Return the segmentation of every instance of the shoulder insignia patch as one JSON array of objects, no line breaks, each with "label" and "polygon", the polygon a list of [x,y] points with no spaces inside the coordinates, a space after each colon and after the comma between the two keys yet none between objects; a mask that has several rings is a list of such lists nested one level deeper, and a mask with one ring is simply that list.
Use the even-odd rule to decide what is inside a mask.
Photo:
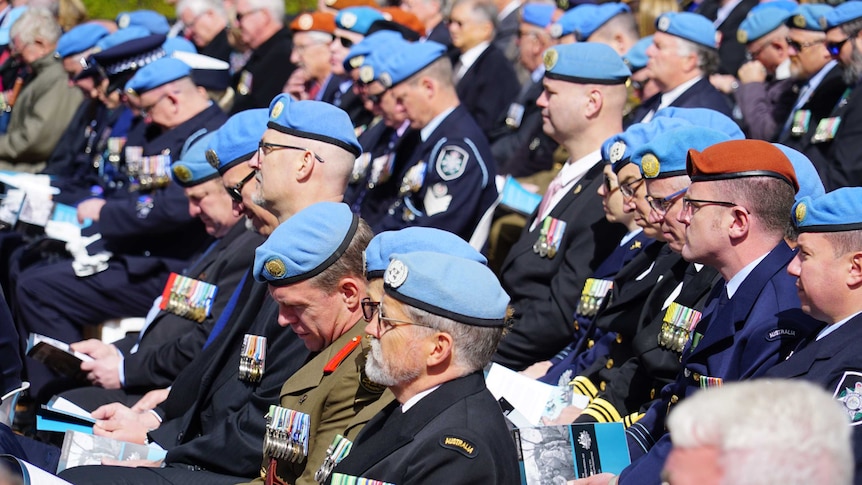
[{"label": "shoulder insignia patch", "polygon": [[477,457],[477,452],[473,443],[463,438],[452,435],[445,435],[440,439],[439,443],[441,447],[456,451],[471,459]]},{"label": "shoulder insignia patch", "polygon": [[449,145],[442,148],[435,165],[437,173],[443,180],[448,181],[459,178],[466,170],[467,163],[470,157],[469,153],[461,147]]},{"label": "shoulder insignia patch", "polygon": [[386,386],[377,383],[373,381],[366,375],[364,365],[360,369],[360,386],[365,390],[370,393],[375,394],[381,394],[386,390]]},{"label": "shoulder insignia patch", "polygon": [[794,329],[782,328],[778,328],[769,331],[766,337],[766,341],[772,341],[789,338],[793,339],[797,337],[797,331]]},{"label": "shoulder insignia patch", "polygon": [[854,371],[845,371],[843,376],[836,388],[833,395],[843,406],[853,426],[859,425],[862,421],[862,372]]}]

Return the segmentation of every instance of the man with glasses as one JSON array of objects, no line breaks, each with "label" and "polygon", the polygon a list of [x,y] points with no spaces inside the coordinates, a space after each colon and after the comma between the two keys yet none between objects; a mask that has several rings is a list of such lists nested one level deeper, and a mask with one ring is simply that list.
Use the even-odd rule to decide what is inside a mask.
[{"label": "man with glasses", "polygon": [[284,26],[285,7],[283,0],[237,0],[236,5],[236,25],[239,29],[242,42],[252,50],[252,54],[243,68],[234,75],[232,86],[236,94],[231,113],[236,113],[247,109],[267,107],[272,98],[281,92],[295,66],[289,61],[292,49],[290,30]]},{"label": "man with glasses", "polygon": [[797,10],[786,22],[789,29],[787,40],[790,49],[791,69],[792,77],[803,83],[796,100],[778,138],[778,142],[804,153],[811,159],[823,177],[828,164],[826,153],[832,139],[831,127],[824,131],[828,121],[821,125],[835,107],[840,103],[847,90],[848,86],[842,78],[842,68],[831,56],[825,45],[826,40],[824,30],[820,23],[820,18],[832,10],[830,6],[819,4],[799,5]]},{"label": "man with glasses", "polygon": [[332,41],[335,28],[335,16],[326,12],[313,12],[300,14],[291,22],[289,27],[293,33],[293,49],[291,53],[291,60],[297,67],[288,80],[284,90],[299,100],[312,99],[320,100],[323,93],[323,88],[330,79],[331,70],[329,45]]},{"label": "man with glasses", "polygon": [[222,1],[216,0],[181,0],[176,7],[177,18],[184,24],[184,35],[190,39],[196,47],[199,54],[223,60],[229,62],[232,49],[228,39],[228,16]]},{"label": "man with glasses", "polygon": [[[852,93],[845,92],[839,102],[822,122],[824,126],[821,131],[831,142],[818,145],[819,152],[824,155],[828,163],[818,167],[827,190],[833,190],[840,187],[862,185],[862,156],[859,149],[859,121],[862,116],[862,93],[854,87]],[[844,68],[844,81],[851,86],[857,86],[862,72],[862,43],[859,36],[862,31],[862,14],[857,5],[848,5],[827,13],[824,19],[827,31],[826,47],[829,52]]]},{"label": "man with glasses", "polygon": [[508,297],[490,269],[476,261],[434,252],[412,252],[393,256],[383,277],[384,295],[364,315],[369,322],[365,329],[371,336],[371,349],[364,365],[369,380],[388,387],[396,399],[372,419],[357,437],[348,455],[334,468],[333,473],[394,483],[437,482],[469,484],[477,483],[520,484],[516,453],[499,405],[485,386],[482,369],[488,363],[501,336],[507,316]]},{"label": "man with glasses", "polygon": [[756,378],[783,360],[798,343],[821,325],[801,312],[794,279],[784,271],[795,254],[783,240],[789,229],[788,214],[799,186],[792,163],[778,148],[760,140],[732,140],[713,145],[703,151],[689,150],[687,161],[687,172],[692,182],[683,198],[678,218],[686,227],[682,255],[686,260],[710,266],[720,273],[725,283],[717,285],[683,347],[680,372],[674,381],[662,390],[660,400],[653,404],[642,418],[627,429],[632,464],[617,478],[604,473],[577,483],[616,483],[659,484],[661,470],[671,446],[664,422],[676,404],[700,389],[720,386],[724,382]]},{"label": "man with glasses", "polygon": [[353,46],[359,44],[371,30],[372,25],[385,19],[381,11],[368,7],[354,7],[341,10],[335,18],[335,29],[334,38],[329,45],[331,74],[321,95],[320,99],[341,108],[348,114],[360,134],[372,122],[373,116],[363,107],[363,100],[359,97],[358,88],[354,78],[348,70],[350,66],[344,62]]}]

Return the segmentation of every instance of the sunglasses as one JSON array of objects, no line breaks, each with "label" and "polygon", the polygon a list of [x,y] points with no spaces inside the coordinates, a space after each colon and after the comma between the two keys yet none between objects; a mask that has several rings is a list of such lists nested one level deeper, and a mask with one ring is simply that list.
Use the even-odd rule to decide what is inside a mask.
[{"label": "sunglasses", "polygon": [[257,171],[253,170],[249,174],[238,183],[231,187],[225,187],[228,194],[234,202],[238,203],[242,203],[242,190],[245,184],[249,182],[255,175]]},{"label": "sunglasses", "polygon": [[830,55],[834,58],[838,57],[842,48],[844,44],[852,38],[858,35],[858,32],[857,32],[838,42],[826,42],[825,46]]},{"label": "sunglasses", "polygon": [[354,44],[352,40],[342,36],[336,36],[334,40],[336,40],[340,42],[341,46],[347,49],[351,48]]},{"label": "sunglasses", "polygon": [[805,49],[819,44],[823,44],[826,42],[825,39],[820,39],[815,41],[800,43],[796,41],[791,39],[789,37],[785,39],[789,47],[798,52],[802,52]]}]

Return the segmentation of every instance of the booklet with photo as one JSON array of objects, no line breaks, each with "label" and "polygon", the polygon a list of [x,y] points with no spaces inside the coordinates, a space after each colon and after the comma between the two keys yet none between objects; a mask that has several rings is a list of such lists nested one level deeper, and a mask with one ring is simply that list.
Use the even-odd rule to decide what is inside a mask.
[{"label": "booklet with photo", "polygon": [[529,191],[513,177],[507,176],[501,192],[501,198],[500,205],[508,208],[520,214],[527,216],[531,214],[539,205],[542,199],[542,195]]},{"label": "booklet with photo", "polygon": [[72,350],[68,344],[55,339],[38,334],[31,334],[28,343],[28,348],[27,355],[45,364],[56,372],[62,375],[75,378],[87,383],[86,374],[80,368],[82,361],[92,361],[93,359],[88,355]]},{"label": "booklet with photo", "polygon": [[37,466],[8,454],[2,454],[0,457],[0,465],[14,477],[18,477],[24,485],[71,485],[70,483],[39,468]]},{"label": "booklet with photo", "polygon": [[156,444],[147,445],[131,443],[74,431],[67,431],[64,438],[57,473],[69,468],[86,465],[101,465],[103,457],[120,461],[133,460],[163,460],[167,452]]},{"label": "booklet with photo", "polygon": [[519,464],[521,471],[521,483],[525,485],[542,485],[554,483],[565,483],[569,480],[578,479],[605,472],[617,474],[630,463],[630,456],[622,423],[588,423],[556,426],[547,426],[516,429],[512,431],[518,453]]},{"label": "booklet with photo", "polygon": [[516,427],[537,426],[543,424],[542,417],[552,420],[557,418],[564,407],[573,406],[583,409],[590,403],[588,397],[572,393],[570,386],[555,386],[541,382],[500,365],[493,362],[486,376],[486,385],[492,394],[499,402],[507,417]]}]

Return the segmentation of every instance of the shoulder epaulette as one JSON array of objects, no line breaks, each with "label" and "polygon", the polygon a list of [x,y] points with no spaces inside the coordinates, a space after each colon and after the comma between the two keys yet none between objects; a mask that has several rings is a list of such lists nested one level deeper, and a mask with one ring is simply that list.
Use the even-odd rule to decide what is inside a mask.
[{"label": "shoulder epaulette", "polygon": [[335,371],[344,360],[361,342],[361,336],[356,336],[347,343],[324,367],[324,374],[329,374]]}]

